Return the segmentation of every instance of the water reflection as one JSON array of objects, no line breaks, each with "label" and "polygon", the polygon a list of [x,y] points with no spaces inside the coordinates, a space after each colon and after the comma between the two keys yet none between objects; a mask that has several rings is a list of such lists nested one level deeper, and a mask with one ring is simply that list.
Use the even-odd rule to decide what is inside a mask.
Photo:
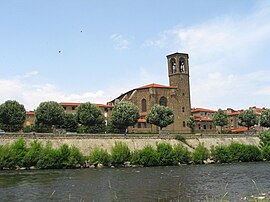
[{"label": "water reflection", "polygon": [[[1,201],[99,201],[199,201],[207,201],[220,200],[223,196],[230,201],[237,201],[246,196],[257,195],[261,192],[269,193],[270,189],[270,163],[243,163],[239,164],[210,165],[194,166],[168,167],[138,168],[100,169],[64,170],[8,171],[0,171],[0,191]],[[253,179],[256,183],[254,185]]]}]

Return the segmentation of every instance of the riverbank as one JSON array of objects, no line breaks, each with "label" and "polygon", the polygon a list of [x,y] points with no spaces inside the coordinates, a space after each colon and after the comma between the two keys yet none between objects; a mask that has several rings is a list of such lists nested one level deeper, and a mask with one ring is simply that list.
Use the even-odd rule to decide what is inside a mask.
[{"label": "riverbank", "polygon": [[125,138],[123,134],[71,134],[61,135],[47,134],[37,133],[19,134],[12,133],[8,134],[0,135],[0,145],[4,145],[12,143],[20,138],[24,138],[28,145],[35,140],[37,140],[45,145],[49,140],[51,143],[53,148],[60,148],[63,144],[67,144],[69,146],[75,146],[81,151],[83,155],[89,155],[89,152],[93,151],[95,147],[102,148],[110,152],[116,141],[120,141],[124,143],[128,146],[131,151],[143,149],[146,145],[150,145],[155,148],[157,143],[165,143],[169,144],[173,146],[180,144],[192,151],[202,142],[206,148],[209,149],[213,146],[222,145],[228,145],[234,142],[243,144],[254,145],[258,146],[260,141],[259,136],[253,136],[241,134],[209,134],[200,136],[200,135],[185,134],[181,135],[186,139],[186,144],[182,142],[175,139],[176,135],[163,135],[163,136],[156,134],[129,134]]}]

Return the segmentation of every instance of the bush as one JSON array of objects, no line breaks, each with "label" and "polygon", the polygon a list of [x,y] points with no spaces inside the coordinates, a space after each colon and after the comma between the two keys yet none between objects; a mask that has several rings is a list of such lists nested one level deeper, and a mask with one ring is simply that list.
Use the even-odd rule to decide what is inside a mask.
[{"label": "bush", "polygon": [[223,163],[227,163],[231,162],[232,159],[230,155],[230,152],[227,146],[221,145],[214,146],[212,146],[211,151],[211,155],[213,158],[215,162]]},{"label": "bush", "polygon": [[31,126],[24,126],[23,129],[24,134],[25,133],[29,133],[35,131],[35,126],[33,125],[29,125]]},{"label": "bush", "polygon": [[12,159],[10,150],[9,145],[1,145],[0,148],[0,169],[6,168],[10,168],[11,163]]},{"label": "bush", "polygon": [[236,162],[243,161],[243,155],[244,149],[244,145],[239,143],[231,143],[228,147],[229,152],[231,156],[231,162]]},{"label": "bush", "polygon": [[24,166],[23,163],[24,156],[26,155],[27,151],[26,142],[25,140],[20,138],[12,144],[11,145],[9,149],[10,149],[10,165],[9,167],[15,168],[13,167],[20,166],[18,167]]},{"label": "bush", "polygon": [[176,135],[175,139],[184,143],[188,143],[186,141],[186,138],[181,135]]},{"label": "bush", "polygon": [[68,166],[69,168],[73,168],[77,166],[78,165],[82,166],[84,163],[85,158],[84,157],[78,148],[74,146],[73,145],[70,149],[70,154],[68,160]]},{"label": "bush", "polygon": [[270,145],[268,146],[266,146],[262,148],[262,158],[268,161],[270,160]]},{"label": "bush", "polygon": [[100,163],[105,166],[107,166],[110,162],[110,156],[107,151],[101,148],[96,148],[98,147],[94,148],[92,152],[90,154],[89,159],[91,164]]},{"label": "bush", "polygon": [[243,162],[247,162],[260,161],[262,160],[262,153],[261,151],[257,146],[253,145],[244,145],[244,148],[243,155],[241,159]]},{"label": "bush", "polygon": [[174,155],[173,148],[170,144],[164,143],[158,143],[157,146],[157,150],[158,164],[162,166],[167,165],[173,165],[174,163]]},{"label": "bush", "polygon": [[192,158],[191,157],[191,152],[186,148],[182,145],[181,146],[180,144],[175,146],[173,151],[174,155],[174,162],[173,164],[175,165],[179,163],[188,163],[190,162]]},{"label": "bush", "polygon": [[269,131],[264,131],[264,132],[260,134],[259,139],[260,137],[260,143],[261,147],[268,146],[270,145],[270,131],[268,130]]},{"label": "bush", "polygon": [[41,143],[36,140],[34,141],[30,144],[30,147],[25,155],[23,159],[23,162],[24,166],[29,167],[33,166],[37,166],[37,163],[39,159],[42,152],[43,148],[41,144]]},{"label": "bush", "polygon": [[125,143],[119,142],[115,142],[115,146],[112,147],[111,157],[111,161],[112,165],[116,166],[123,165],[125,161],[129,161],[130,159],[130,151],[128,147]]},{"label": "bush", "polygon": [[202,164],[204,160],[208,159],[209,157],[209,151],[204,145],[204,144],[199,143],[199,144],[196,148],[193,154],[192,158],[194,162],[194,163],[198,164]]},{"label": "bush", "polygon": [[134,165],[152,166],[157,166],[158,164],[158,156],[156,150],[150,145],[146,145],[142,150],[138,150],[133,152],[131,159],[131,163]]}]

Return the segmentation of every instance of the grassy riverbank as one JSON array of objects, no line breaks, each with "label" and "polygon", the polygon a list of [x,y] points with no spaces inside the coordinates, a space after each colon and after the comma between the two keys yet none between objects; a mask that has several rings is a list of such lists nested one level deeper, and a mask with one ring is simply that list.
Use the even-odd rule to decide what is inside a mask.
[{"label": "grassy riverbank", "polygon": [[47,169],[94,167],[116,167],[123,166],[127,167],[132,166],[167,166],[185,164],[221,163],[261,161],[270,159],[270,146],[259,147],[254,145],[248,145],[237,143],[232,143],[226,146],[222,145],[212,146],[212,148],[208,149],[201,143],[191,152],[181,144],[178,144],[173,146],[167,143],[157,143],[155,147],[146,144],[142,149],[131,151],[127,144],[120,141],[116,141],[110,152],[100,147],[96,147],[87,155],[83,155],[77,147],[63,144],[58,148],[53,148],[51,143],[49,141],[44,145],[40,142],[36,140],[27,145],[25,139],[20,138],[11,144],[8,144],[0,146],[0,169],[26,169],[30,168]]}]

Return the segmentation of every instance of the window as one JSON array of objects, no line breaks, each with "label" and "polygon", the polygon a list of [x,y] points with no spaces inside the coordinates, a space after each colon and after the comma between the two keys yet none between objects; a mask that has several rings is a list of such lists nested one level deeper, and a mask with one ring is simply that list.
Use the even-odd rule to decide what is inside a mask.
[{"label": "window", "polygon": [[200,131],[201,128],[201,125],[199,123],[198,127]]},{"label": "window", "polygon": [[147,110],[146,99],[142,99],[141,104],[142,112],[146,112]]},{"label": "window", "polygon": [[212,129],[212,125],[210,125],[210,131]]},{"label": "window", "polygon": [[141,128],[141,123],[138,123],[138,128]]},{"label": "window", "polygon": [[185,96],[185,93],[182,93],[182,96]]},{"label": "window", "polygon": [[181,58],[179,62],[180,72],[185,72],[185,65],[184,58]]},{"label": "window", "polygon": [[186,124],[184,120],[183,123],[183,127],[186,127]]},{"label": "window", "polygon": [[159,104],[165,106],[167,106],[167,98],[163,96],[160,98]]},{"label": "window", "polygon": [[63,106],[64,110],[66,110],[66,106]]},{"label": "window", "polygon": [[185,107],[182,107],[182,112],[185,112]]},{"label": "window", "polygon": [[176,73],[176,64],[175,59],[172,59],[171,62],[171,71],[173,74]]},{"label": "window", "polygon": [[72,110],[75,110],[75,107],[72,107]]},{"label": "window", "polygon": [[203,127],[206,131],[207,127],[205,124]]}]

